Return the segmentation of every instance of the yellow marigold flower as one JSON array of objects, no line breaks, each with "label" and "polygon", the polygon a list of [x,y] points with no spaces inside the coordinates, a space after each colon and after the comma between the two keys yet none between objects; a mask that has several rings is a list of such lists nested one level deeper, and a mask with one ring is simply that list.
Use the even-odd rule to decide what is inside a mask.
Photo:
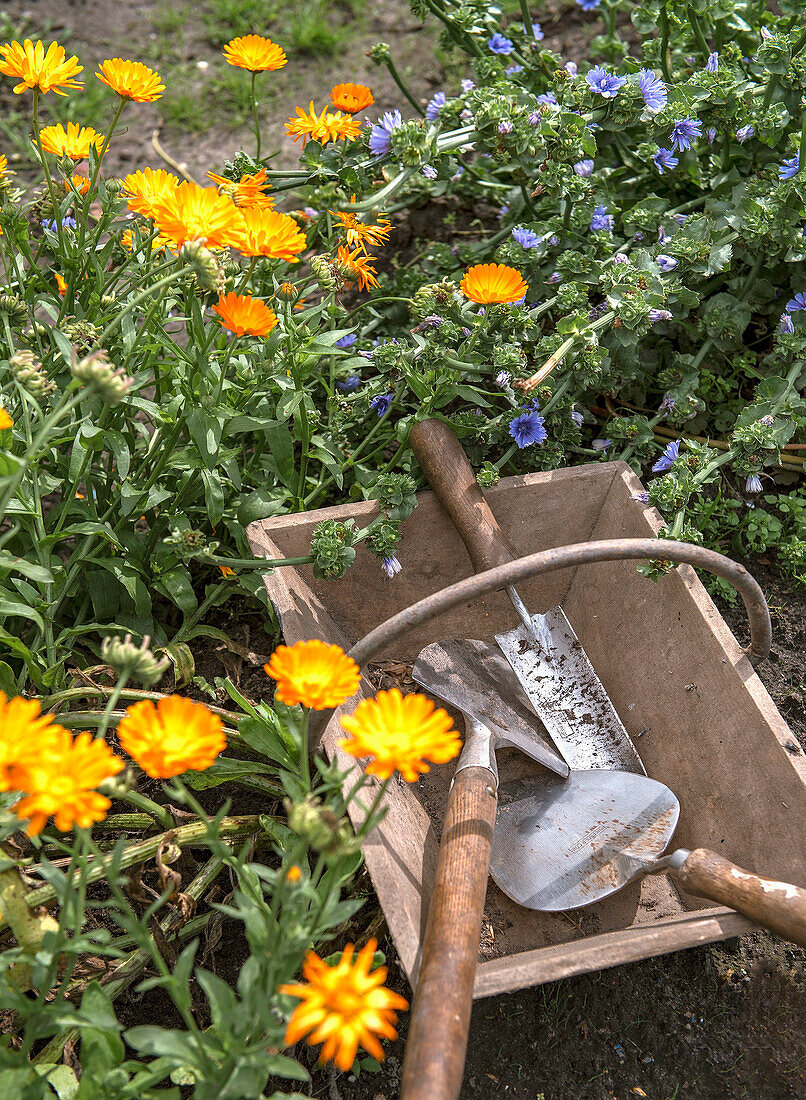
[{"label": "yellow marigold flower", "polygon": [[275,313],[260,299],[230,292],[220,298],[217,304],[212,307],[214,313],[218,314],[221,325],[239,337],[244,335],[265,336],[277,325],[278,319]]},{"label": "yellow marigold flower", "polygon": [[259,172],[252,174],[242,174],[240,180],[236,182],[211,172],[206,174],[218,187],[220,192],[241,208],[262,207],[272,207],[273,199],[264,193],[272,186],[267,182],[267,170],[262,168]]},{"label": "yellow marigold flower", "polygon": [[223,53],[227,62],[232,65],[246,69],[252,72],[265,71],[275,71],[286,65],[288,59],[282,48],[267,38],[254,34],[234,38],[224,46]]},{"label": "yellow marigold flower", "polygon": [[0,791],[28,789],[27,784],[28,772],[32,764],[43,759],[59,735],[65,732],[61,726],[54,723],[54,716],[41,714],[39,701],[16,697],[10,699],[0,690]]},{"label": "yellow marigold flower", "polygon": [[528,287],[518,269],[502,264],[491,263],[472,266],[461,280],[460,288],[467,298],[479,304],[510,303],[518,301],[526,294]]},{"label": "yellow marigold flower", "polygon": [[16,78],[19,82],[13,89],[14,93],[20,94],[37,86],[43,93],[52,91],[59,95],[68,94],[61,89],[80,89],[84,85],[74,80],[83,69],[75,55],[67,60],[64,48],[56,43],[51,43],[46,50],[41,40],[33,43],[29,38],[21,44],[15,40],[0,46],[0,73]]},{"label": "yellow marigold flower", "polygon": [[[366,254],[368,244],[374,247],[384,247],[393,229],[385,214],[378,213],[378,225],[368,224],[361,221],[350,211],[339,211],[331,210],[330,212],[341,224],[348,248],[359,248]],[[351,204],[355,203],[356,196],[352,195]]]},{"label": "yellow marigold flower", "polygon": [[378,271],[369,263],[376,258],[368,255],[359,247],[351,251],[346,246],[339,246],[337,252],[337,258],[347,278],[352,281],[357,281],[359,290],[366,290],[379,285],[376,276]]},{"label": "yellow marigold flower", "polygon": [[311,100],[308,112],[299,107],[295,108],[298,117],[289,119],[286,125],[286,133],[296,141],[302,136],[304,146],[309,137],[319,141],[322,145],[339,140],[355,140],[361,132],[361,125],[350,117],[339,112],[328,112],[327,108],[323,108],[321,114],[317,115]]},{"label": "yellow marigold flower", "polygon": [[69,179],[64,181],[64,187],[66,192],[70,193],[74,192],[81,196],[86,195],[90,187],[90,180],[86,176],[76,173]]},{"label": "yellow marigold flower", "polygon": [[277,681],[276,697],[280,702],[292,706],[298,704],[317,710],[322,710],[338,706],[358,690],[361,677],[357,663],[345,654],[341,647],[315,639],[308,641],[300,641],[289,647],[282,644],[274,651],[268,664],[264,666],[266,673]]},{"label": "yellow marigold flower", "polygon": [[396,1039],[397,1011],[409,1008],[406,1000],[383,985],[387,975],[386,966],[370,971],[378,943],[371,938],[353,962],[355,948],[352,943],[346,946],[338,963],[331,967],[313,951],[309,951],[303,965],[303,982],[286,984],[279,987],[279,992],[301,999],[288,1022],[285,1041],[289,1046],[306,1036],[309,1045],[324,1044],[320,1054],[320,1064],[332,1060],[341,1071],[349,1072],[355,1060],[359,1044],[378,1061],[384,1060],[384,1052],[376,1036]]},{"label": "yellow marigold flower", "polygon": [[168,236],[180,246],[190,240],[199,240],[204,242],[208,248],[242,247],[244,236],[244,214],[214,187],[204,188],[194,183],[184,181],[152,205],[151,215],[161,232]]},{"label": "yellow marigold flower", "polygon": [[9,415],[5,408],[0,407],[0,430],[6,430],[12,428],[14,423],[13,419]]},{"label": "yellow marigold flower", "polygon": [[105,139],[104,135],[97,132],[91,127],[81,127],[74,122],[68,122],[66,127],[60,124],[44,127],[40,132],[41,143],[44,150],[57,156],[65,156],[75,161],[79,161],[88,157],[90,148],[94,146],[99,153]]},{"label": "yellow marigold flower", "polygon": [[234,576],[234,570],[227,566],[219,566],[220,574],[221,572],[222,577],[226,578]]},{"label": "yellow marigold flower", "polygon": [[397,770],[407,782],[414,782],[419,775],[430,771],[429,763],[445,763],[457,756],[461,747],[459,735],[453,728],[453,721],[448,713],[422,694],[403,695],[397,688],[387,691],[380,691],[375,698],[362,700],[352,715],[341,717],[341,725],[351,736],[338,742],[347,753],[358,758],[373,757],[365,771],[386,780]]},{"label": "yellow marigold flower", "polygon": [[49,817],[53,816],[56,828],[64,832],[76,826],[87,828],[97,821],[103,820],[111,804],[110,800],[95,789],[123,769],[124,763],[102,739],[93,738],[89,732],[80,733],[73,739],[67,730],[59,729],[46,753],[39,762],[30,768],[26,788],[28,795],[17,802],[13,808],[18,817],[30,820],[26,831],[30,835],[37,835],[42,831]]},{"label": "yellow marigold flower", "polygon": [[8,162],[6,156],[0,153],[0,177],[6,176],[8,169]]},{"label": "yellow marigold flower", "polygon": [[128,210],[151,218],[155,208],[174,192],[179,183],[178,177],[162,169],[147,168],[125,176],[122,181],[122,194],[127,199]]},{"label": "yellow marigold flower", "polygon": [[148,700],[139,701],[128,708],[118,727],[119,744],[151,778],[171,778],[190,770],[203,770],[211,766],[227,745],[221,719],[202,704],[180,696],[173,695],[159,699],[156,706]]},{"label": "yellow marigold flower", "polygon": [[235,246],[244,256],[264,256],[293,263],[297,262],[299,254],[308,245],[306,236],[292,216],[270,209],[253,207],[243,211],[242,219],[243,229],[243,239],[241,244]]},{"label": "yellow marigold flower", "polygon": [[331,91],[330,96],[334,107],[349,114],[355,114],[371,106],[374,101],[370,88],[364,85],[351,83],[343,83],[335,86]]},{"label": "yellow marigold flower", "polygon": [[65,296],[67,288],[67,284],[65,280],[62,275],[58,272],[53,272],[55,278],[60,296]]},{"label": "yellow marigold flower", "polygon": [[120,96],[136,102],[152,102],[160,98],[165,89],[156,71],[139,62],[117,58],[105,60],[99,64],[99,71],[94,75]]},{"label": "yellow marigold flower", "polygon": [[[160,251],[165,249],[176,250],[175,242],[170,238],[163,234],[159,234],[151,240],[151,251]],[[133,252],[137,243],[135,240],[132,229],[128,229],[121,235],[120,242],[121,246],[128,252]],[[141,248],[146,243],[142,241],[138,243]]]}]

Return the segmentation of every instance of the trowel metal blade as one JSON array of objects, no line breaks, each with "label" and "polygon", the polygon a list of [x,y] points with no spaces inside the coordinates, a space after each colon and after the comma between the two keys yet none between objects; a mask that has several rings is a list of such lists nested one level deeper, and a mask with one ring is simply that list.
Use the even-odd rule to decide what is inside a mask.
[{"label": "trowel metal blade", "polygon": [[533,616],[534,636],[523,623],[508,633],[496,635],[496,640],[533,708],[559,751],[571,769],[613,769],[646,775],[643,764],[624,726],[571,625],[560,607],[555,607],[545,614]]},{"label": "trowel metal blade", "polygon": [[564,777],[568,774],[568,767],[545,734],[542,724],[532,711],[513,671],[496,646],[484,641],[468,639],[451,639],[430,644],[421,651],[412,669],[412,678],[421,686],[489,729],[493,740],[493,748],[512,745],[539,762],[555,774]]},{"label": "trowel metal blade", "polygon": [[663,853],[673,834],[679,817],[679,802],[668,786],[642,775],[598,770],[573,771],[563,784],[546,774],[501,783],[492,851],[491,876],[501,890],[521,906],[542,911],[561,911],[587,906],[619,890]]}]

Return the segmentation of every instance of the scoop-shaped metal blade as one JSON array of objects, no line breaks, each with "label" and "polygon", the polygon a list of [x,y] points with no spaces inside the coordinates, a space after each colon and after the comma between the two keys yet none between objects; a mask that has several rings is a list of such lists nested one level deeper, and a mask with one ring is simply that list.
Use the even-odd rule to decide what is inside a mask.
[{"label": "scoop-shaped metal blade", "polygon": [[412,669],[412,677],[416,682],[490,731],[493,749],[508,746],[515,747],[559,776],[566,777],[570,769],[547,737],[542,724],[531,709],[514,673],[497,648],[490,643],[471,639],[452,639],[430,644],[421,651]]},{"label": "scoop-shaped metal blade", "polygon": [[555,607],[545,614],[532,616],[533,631],[522,624],[510,632],[496,636],[496,640],[533,708],[559,751],[572,769],[616,769],[642,775],[646,774],[639,755],[574,630],[560,607]]},{"label": "scoop-shaped metal blade", "polygon": [[612,894],[646,869],[645,862],[661,855],[673,835],[679,816],[679,801],[668,787],[641,774],[598,770],[572,770],[565,783],[543,773],[533,777],[501,783],[491,859],[491,876],[501,890],[523,907],[544,911],[560,911],[583,907]]}]

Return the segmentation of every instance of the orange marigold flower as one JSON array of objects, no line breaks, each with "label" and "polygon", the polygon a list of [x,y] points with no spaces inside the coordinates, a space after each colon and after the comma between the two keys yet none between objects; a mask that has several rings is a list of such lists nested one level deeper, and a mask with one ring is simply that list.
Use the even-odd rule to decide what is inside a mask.
[{"label": "orange marigold flower", "polygon": [[94,75],[121,97],[137,102],[152,102],[160,98],[165,89],[156,71],[139,62],[118,58],[105,60],[99,64],[99,71]]},{"label": "orange marigold flower", "polygon": [[355,140],[361,133],[361,125],[350,117],[339,112],[328,112],[327,108],[323,108],[321,114],[317,115],[311,100],[308,112],[299,107],[295,108],[298,117],[289,119],[286,125],[286,133],[296,141],[302,136],[304,146],[309,137],[319,141],[322,145],[339,140]]},{"label": "orange marigold flower", "polygon": [[223,578],[227,578],[235,575],[233,569],[227,566],[219,566],[220,572]]},{"label": "orange marigold flower", "polygon": [[242,174],[240,180],[236,182],[211,172],[206,174],[218,187],[220,192],[241,208],[262,207],[269,207],[273,205],[273,199],[264,193],[272,186],[267,182],[267,169],[262,169],[254,174]]},{"label": "orange marigold flower", "polygon": [[151,778],[171,778],[190,770],[203,770],[211,766],[227,745],[221,719],[202,704],[180,696],[172,695],[160,699],[156,706],[147,699],[129,706],[118,727],[119,744]]},{"label": "orange marigold flower", "polygon": [[79,161],[88,157],[90,148],[94,146],[99,153],[105,139],[104,135],[97,132],[91,127],[81,127],[74,122],[68,122],[66,127],[60,124],[44,127],[40,132],[41,143],[44,150],[57,156],[65,156],[75,161]]},{"label": "orange marigold flower", "polygon": [[288,881],[293,883],[298,881],[301,877],[301,868],[297,865],[291,865],[288,869],[285,876]]},{"label": "orange marigold flower", "polygon": [[74,192],[81,196],[86,195],[90,187],[90,180],[85,176],[81,174],[75,174],[64,182],[64,187],[66,192],[70,193]]},{"label": "orange marigold flower", "polygon": [[244,335],[265,336],[277,325],[278,319],[275,313],[260,299],[230,292],[220,298],[217,304],[212,307],[214,313],[218,314],[221,325],[239,337]]},{"label": "orange marigold flower", "polygon": [[89,828],[94,822],[103,820],[111,804],[110,800],[95,789],[123,769],[124,763],[103,740],[92,737],[89,732],[82,732],[73,739],[67,730],[59,729],[43,758],[30,768],[25,789],[29,793],[12,807],[18,817],[28,819],[27,834],[36,835],[42,831],[49,817],[53,815],[55,827],[64,833],[74,827]]},{"label": "orange marigold flower", "polygon": [[254,207],[243,210],[243,242],[235,247],[246,256],[264,256],[293,263],[297,262],[299,254],[308,245],[306,236],[292,216],[270,209]]},{"label": "orange marigold flower", "polygon": [[429,763],[445,763],[458,755],[461,745],[459,734],[453,729],[453,721],[448,713],[422,694],[404,695],[396,688],[389,691],[380,691],[375,698],[362,700],[352,715],[341,717],[340,724],[351,736],[338,742],[347,753],[358,758],[373,757],[366,771],[386,780],[397,770],[410,783],[430,770]]},{"label": "orange marigold flower", "polygon": [[[121,246],[128,252],[133,252],[136,247],[144,247],[145,240],[136,241],[132,230],[128,229],[121,235],[120,242]],[[150,248],[152,252],[166,249],[175,250],[175,242],[170,238],[162,234],[159,234],[151,240]]]},{"label": "orange marigold flower", "polygon": [[368,255],[359,247],[351,251],[346,246],[339,246],[337,252],[337,258],[346,278],[351,281],[357,281],[359,290],[366,290],[379,285],[376,276],[378,271],[369,263],[376,258]]},{"label": "orange marigold flower", "polygon": [[80,89],[84,85],[74,80],[83,69],[75,55],[67,60],[64,48],[56,43],[51,43],[46,50],[41,40],[34,43],[27,38],[22,44],[14,40],[0,46],[0,73],[16,78],[19,82],[13,89],[14,93],[20,94],[37,86],[43,93],[52,91],[59,95],[68,94],[61,89]]},{"label": "orange marigold flower", "polygon": [[13,419],[10,416],[5,408],[0,407],[0,430],[6,430],[12,428],[14,423]]},{"label": "orange marigold flower", "polygon": [[309,951],[303,965],[303,982],[286,984],[279,987],[279,992],[301,999],[288,1022],[285,1041],[289,1046],[306,1036],[309,1045],[324,1044],[320,1054],[320,1064],[332,1060],[341,1071],[348,1072],[355,1061],[359,1044],[378,1061],[384,1060],[384,1052],[376,1036],[396,1039],[397,1011],[409,1008],[406,1000],[383,985],[388,969],[384,966],[371,970],[378,942],[371,938],[354,960],[355,946],[351,943],[346,946],[338,963],[331,967],[313,951]]},{"label": "orange marigold flower", "polygon": [[0,690],[0,791],[28,789],[27,780],[30,767],[45,757],[59,735],[65,732],[61,726],[54,723],[54,716],[41,714],[39,701],[16,697],[10,699]]},{"label": "orange marigold flower", "polygon": [[147,217],[153,217],[153,210],[172,194],[180,182],[178,177],[162,169],[147,168],[127,175],[123,179],[123,195],[127,198],[129,210]]},{"label": "orange marigold flower", "polygon": [[510,303],[518,301],[526,294],[528,287],[518,269],[502,264],[491,263],[472,266],[461,280],[460,288],[467,298],[479,304]]},{"label": "orange marigold flower", "polygon": [[277,681],[276,697],[280,702],[292,706],[298,704],[318,710],[322,710],[337,706],[356,693],[360,684],[361,675],[356,662],[345,654],[341,647],[315,639],[308,641],[299,641],[290,647],[282,645],[277,648],[264,668],[267,674]]},{"label": "orange marigold flower", "polygon": [[60,296],[65,296],[67,288],[67,284],[65,280],[62,275],[58,272],[53,272],[55,278]]},{"label": "orange marigold flower", "polygon": [[160,231],[170,237],[180,246],[190,239],[204,241],[208,249],[222,247],[240,247],[243,242],[243,213],[214,187],[204,188],[197,184],[184,181],[152,205],[152,216]]},{"label": "orange marigold flower", "polygon": [[[339,211],[331,210],[330,212],[341,224],[348,248],[359,248],[366,254],[368,244],[374,247],[384,247],[393,229],[385,214],[378,213],[378,225],[368,224],[361,221],[350,211]],[[355,203],[356,196],[352,195],[351,204]]]},{"label": "orange marigold flower", "polygon": [[282,48],[267,38],[254,34],[234,38],[224,46],[223,53],[227,62],[232,65],[246,69],[252,72],[265,71],[275,71],[286,65],[288,59]]},{"label": "orange marigold flower", "polygon": [[372,105],[374,101],[370,88],[364,85],[351,83],[343,83],[335,86],[331,91],[330,95],[333,105],[339,110],[352,114],[358,113]]}]

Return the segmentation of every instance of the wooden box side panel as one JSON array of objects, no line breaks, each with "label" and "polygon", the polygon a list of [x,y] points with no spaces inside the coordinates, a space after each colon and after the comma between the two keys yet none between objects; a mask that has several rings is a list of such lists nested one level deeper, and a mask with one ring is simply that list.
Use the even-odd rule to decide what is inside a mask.
[{"label": "wooden box side panel", "polygon": [[[799,832],[806,817],[806,757],[692,568],[683,566],[654,583],[637,573],[636,562],[614,562],[578,570],[566,604],[568,614],[638,748],[649,774],[670,786],[681,801],[681,817],[673,846],[708,846],[736,862],[774,877],[806,885],[806,847]],[[640,537],[654,531],[656,512],[636,506],[631,498],[641,485],[626,466],[612,486],[595,531],[595,538]]]}]

